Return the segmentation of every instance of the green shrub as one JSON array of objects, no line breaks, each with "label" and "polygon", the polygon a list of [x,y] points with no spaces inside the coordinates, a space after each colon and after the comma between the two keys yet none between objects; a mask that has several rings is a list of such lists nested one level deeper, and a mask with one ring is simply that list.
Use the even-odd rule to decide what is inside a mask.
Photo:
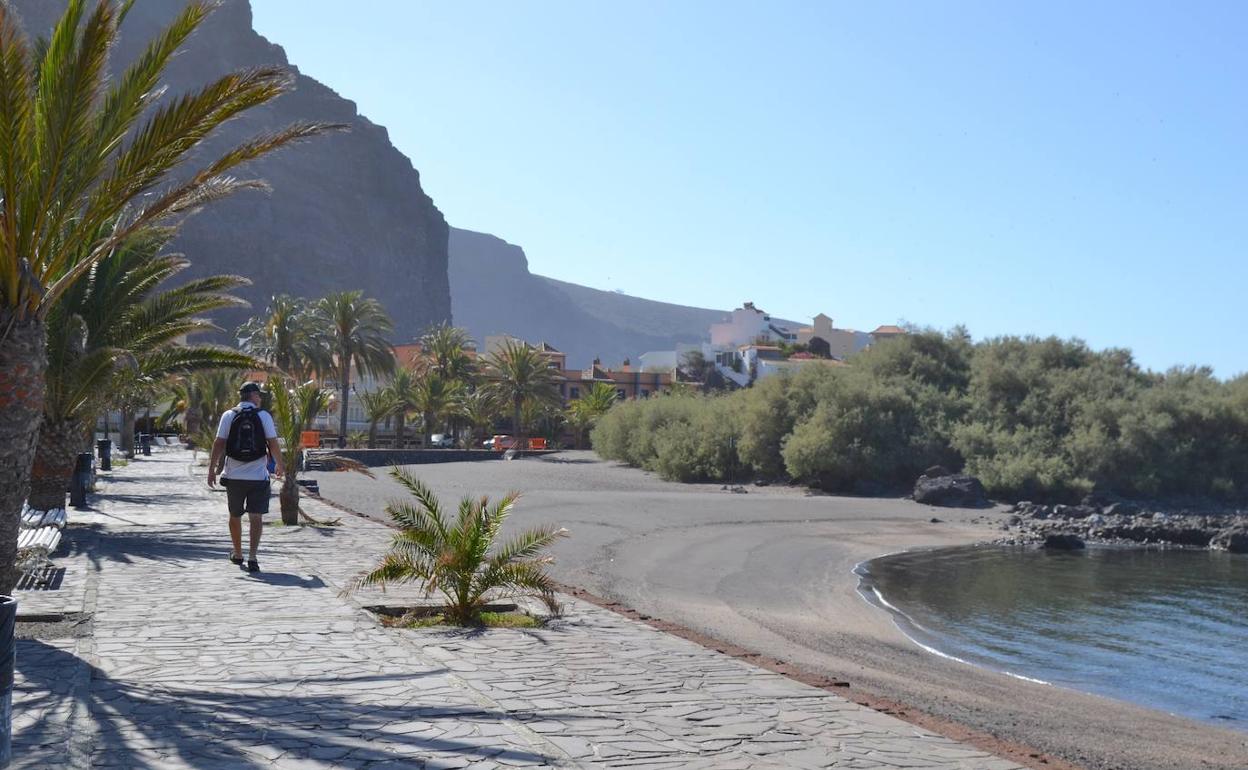
[{"label": "green shrub", "polygon": [[736,450],[739,437],[739,427],[734,417],[737,399],[732,395],[698,399],[683,399],[686,410],[657,429],[654,439],[654,456],[643,465],[666,479],[689,482],[694,481],[728,481],[739,477],[744,471]]},{"label": "green shrub", "polygon": [[931,465],[955,460],[948,446],[948,437],[942,430],[944,404],[916,384],[873,378],[867,371],[848,371],[839,377],[835,387],[828,390],[810,417],[797,424],[784,446],[782,454],[789,476],[826,490],[869,492],[911,484],[916,476]]},{"label": "green shrub", "polygon": [[762,477],[777,477],[783,475],[785,471],[782,449],[785,440],[792,432],[796,423],[808,417],[816,408],[820,390],[829,387],[837,371],[821,365],[812,365],[801,368],[792,376],[785,374],[760,381],[752,388],[735,394],[739,404],[737,416],[740,426],[738,448],[740,462]]}]

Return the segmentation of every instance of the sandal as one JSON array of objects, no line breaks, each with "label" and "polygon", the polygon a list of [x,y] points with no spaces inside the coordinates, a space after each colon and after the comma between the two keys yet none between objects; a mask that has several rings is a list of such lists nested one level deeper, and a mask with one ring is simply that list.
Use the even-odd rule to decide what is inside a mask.
[{"label": "sandal", "polygon": [[259,572],[260,570],[257,559],[249,559],[247,562],[247,571],[252,573]]},{"label": "sandal", "polygon": [[243,557],[240,555],[235,555],[231,554],[229,558],[230,562],[233,564],[240,566],[243,564]]}]

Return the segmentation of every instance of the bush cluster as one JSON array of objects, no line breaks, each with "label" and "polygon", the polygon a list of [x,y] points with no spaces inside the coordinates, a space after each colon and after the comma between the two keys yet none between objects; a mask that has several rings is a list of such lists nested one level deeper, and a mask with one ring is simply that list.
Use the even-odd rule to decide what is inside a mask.
[{"label": "bush cluster", "polygon": [[599,455],[651,470],[671,481],[726,481],[750,478],[789,479],[831,491],[874,493],[907,488],[926,467],[939,464],[979,476],[991,494],[1001,499],[1076,500],[1091,492],[1137,497],[1191,497],[1248,500],[1248,375],[1222,382],[1205,368],[1175,369],[1162,374],[1142,370],[1126,350],[1093,351],[1079,340],[1004,337],[973,344],[962,329],[948,333],[922,332],[883,341],[839,366],[812,364],[791,375],[769,378],[741,391],[716,395],[678,394],[619,404],[599,422],[591,437]]}]

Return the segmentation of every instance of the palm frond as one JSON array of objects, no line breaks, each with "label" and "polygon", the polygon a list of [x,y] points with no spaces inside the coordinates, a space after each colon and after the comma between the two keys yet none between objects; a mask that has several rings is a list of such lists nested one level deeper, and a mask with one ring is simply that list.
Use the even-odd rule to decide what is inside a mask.
[{"label": "palm frond", "polygon": [[200,177],[204,179],[221,176],[230,170],[244,163],[270,153],[279,148],[285,147],[330,132],[343,132],[351,130],[349,124],[318,122],[299,122],[290,125],[281,130],[260,135],[228,151],[201,172]]},{"label": "palm frond", "polygon": [[29,46],[16,15],[6,3],[0,3],[0,188],[5,192],[0,198],[0,286],[7,307],[17,307],[23,303],[21,279],[24,253],[20,243],[22,233],[26,232],[22,214],[27,188],[25,181],[32,163],[34,123],[33,114],[35,77],[31,66]]},{"label": "palm frond", "polygon": [[500,567],[512,561],[530,559],[534,558],[561,538],[566,537],[568,533],[566,529],[553,527],[542,527],[523,532],[517,535],[498,548],[490,559],[490,567]]},{"label": "palm frond", "polygon": [[332,471],[347,471],[359,473],[370,478],[375,478],[374,474],[368,466],[357,460],[350,458],[330,454],[328,455],[317,455],[317,461],[325,470]]},{"label": "palm frond", "polygon": [[232,349],[213,345],[197,345],[193,346],[170,346],[146,353],[138,360],[140,371],[147,377],[157,377],[173,374],[184,374],[196,371],[229,369],[238,370],[253,370],[259,368],[260,362],[248,355]]},{"label": "palm frond", "polygon": [[439,530],[445,536],[446,528],[440,503],[433,491],[423,482],[401,468],[395,467],[390,470],[390,476],[406,489],[434,519],[441,523]]},{"label": "palm frond", "polygon": [[388,583],[405,583],[424,579],[423,571],[417,568],[414,564],[395,555],[386,555],[376,568],[357,577],[353,583],[356,589],[376,585],[383,586]]}]

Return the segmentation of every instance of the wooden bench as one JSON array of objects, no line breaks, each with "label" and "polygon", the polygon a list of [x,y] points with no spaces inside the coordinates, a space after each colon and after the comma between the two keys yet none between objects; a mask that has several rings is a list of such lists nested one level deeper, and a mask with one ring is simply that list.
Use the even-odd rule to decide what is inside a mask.
[{"label": "wooden bench", "polygon": [[45,526],[37,528],[25,529],[20,531],[18,540],[17,561],[19,568],[26,570],[32,570],[51,566],[50,554],[56,550],[62,538],[62,528],[55,526]]},{"label": "wooden bench", "polygon": [[47,512],[24,508],[19,521],[20,529],[37,529],[41,527],[50,526],[63,529],[67,520],[67,515],[65,509],[54,509]]}]

